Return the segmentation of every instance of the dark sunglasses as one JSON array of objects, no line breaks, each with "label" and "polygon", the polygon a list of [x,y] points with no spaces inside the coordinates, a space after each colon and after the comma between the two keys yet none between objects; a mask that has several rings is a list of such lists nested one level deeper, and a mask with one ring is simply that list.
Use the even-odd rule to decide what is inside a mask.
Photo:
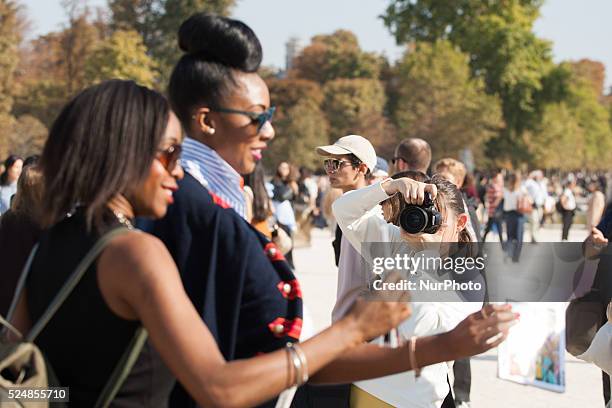
[{"label": "dark sunglasses", "polygon": [[329,173],[333,173],[337,172],[345,163],[347,163],[352,165],[355,164],[350,161],[346,160],[334,159],[325,159],[323,162],[323,166],[325,171]]},{"label": "dark sunglasses", "polygon": [[174,144],[163,150],[159,149],[155,158],[160,161],[164,167],[168,172],[172,172],[176,167],[182,151],[182,146],[179,144]]},{"label": "dark sunglasses", "polygon": [[259,112],[245,111],[219,107],[210,110],[213,112],[226,113],[235,114],[239,114],[247,116],[251,119],[252,123],[257,123],[257,134],[266,123],[267,122],[271,122],[276,109],[276,106],[271,106],[269,109],[263,112]]}]

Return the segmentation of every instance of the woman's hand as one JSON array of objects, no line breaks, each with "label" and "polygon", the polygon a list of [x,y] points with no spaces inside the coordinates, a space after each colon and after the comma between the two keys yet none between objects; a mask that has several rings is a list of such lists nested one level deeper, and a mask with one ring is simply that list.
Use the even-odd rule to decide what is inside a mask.
[{"label": "woman's hand", "polygon": [[498,345],[506,339],[509,329],[518,322],[519,314],[511,311],[511,305],[487,305],[481,310],[470,315],[444,336],[448,336],[448,346],[452,349],[455,359],[476,355],[484,352]]},{"label": "woman's hand", "polygon": [[398,192],[402,194],[408,204],[422,205],[425,197],[425,192],[430,192],[432,200],[436,198],[437,192],[437,187],[433,184],[429,184],[416,181],[409,178],[400,178],[400,179],[384,181],[381,185],[384,191],[390,196],[392,196]]},{"label": "woman's hand", "polygon": [[[368,293],[359,297],[346,317],[355,323],[354,327],[358,330],[361,335],[362,341],[368,341],[388,332],[410,317],[411,311],[408,292],[406,291],[385,290],[384,292],[378,293]],[[385,283],[397,283],[401,278],[399,274],[395,274],[389,279],[385,279]]]}]

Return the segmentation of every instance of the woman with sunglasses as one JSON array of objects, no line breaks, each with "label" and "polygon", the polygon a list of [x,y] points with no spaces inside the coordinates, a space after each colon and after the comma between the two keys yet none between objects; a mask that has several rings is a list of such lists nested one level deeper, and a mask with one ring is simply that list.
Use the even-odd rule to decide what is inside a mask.
[{"label": "woman with sunglasses", "polygon": [[[176,266],[164,245],[152,236],[133,229],[132,220],[136,217],[163,218],[177,190],[177,182],[184,175],[177,161],[182,137],[180,124],[162,95],[129,81],[104,82],[83,91],[64,108],[52,127],[41,158],[41,167],[45,184],[41,220],[49,228],[40,241],[11,321],[23,333],[27,333],[43,314],[72,272],[103,234],[118,227],[128,228],[124,234],[114,236],[34,341],[47,357],[61,385],[70,388],[70,404],[76,406],[93,407],[121,357],[128,348],[138,326],[143,325],[162,360],[200,406],[247,407],[269,400],[293,383],[301,383],[346,351],[396,325],[409,312],[406,303],[358,301],[350,318],[290,351],[268,348],[266,354],[255,358],[226,362],[213,334],[205,325],[185,292]],[[118,406],[146,407],[166,406],[174,378],[160,373],[157,353],[148,353],[148,365],[132,371],[112,404]],[[220,218],[226,210],[215,206]],[[365,323],[370,320],[378,322],[373,326]],[[224,271],[231,278],[232,271]]]}]

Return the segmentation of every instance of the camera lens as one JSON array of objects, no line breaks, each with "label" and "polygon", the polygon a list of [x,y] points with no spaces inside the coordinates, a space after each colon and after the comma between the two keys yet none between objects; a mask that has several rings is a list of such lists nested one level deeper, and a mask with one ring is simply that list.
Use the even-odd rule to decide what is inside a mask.
[{"label": "camera lens", "polygon": [[421,208],[416,206],[409,206],[403,210],[400,216],[400,225],[406,232],[414,234],[423,231],[427,225],[427,215],[425,211]]}]

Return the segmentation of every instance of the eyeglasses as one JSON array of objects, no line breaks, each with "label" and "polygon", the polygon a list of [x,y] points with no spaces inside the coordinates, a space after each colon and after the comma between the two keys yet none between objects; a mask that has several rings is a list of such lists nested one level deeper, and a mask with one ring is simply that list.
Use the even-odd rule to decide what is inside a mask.
[{"label": "eyeglasses", "polygon": [[167,171],[172,172],[176,167],[182,151],[182,146],[179,144],[174,144],[163,150],[159,149],[156,155],[156,159],[159,160]]},{"label": "eyeglasses", "polygon": [[325,159],[323,162],[323,166],[325,171],[329,173],[334,173],[338,171],[344,164],[354,164],[350,161],[337,159]]},{"label": "eyeglasses", "polygon": [[270,108],[263,112],[259,112],[245,111],[219,107],[210,110],[213,112],[226,113],[235,114],[239,114],[247,116],[251,119],[252,123],[257,123],[257,134],[266,123],[267,122],[271,122],[276,109],[275,105],[270,107]]}]

